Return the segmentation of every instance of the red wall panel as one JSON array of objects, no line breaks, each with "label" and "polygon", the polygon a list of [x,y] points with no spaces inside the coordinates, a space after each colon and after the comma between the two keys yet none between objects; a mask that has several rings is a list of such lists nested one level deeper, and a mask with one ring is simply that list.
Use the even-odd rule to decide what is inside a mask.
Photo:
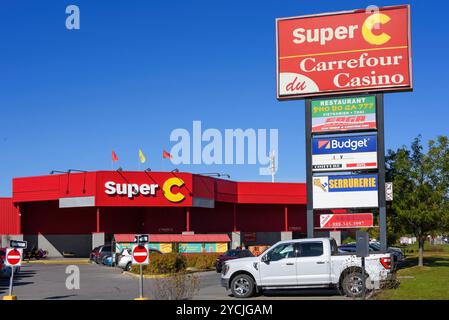
[{"label": "red wall panel", "polygon": [[279,232],[284,230],[284,206],[280,205],[237,205],[237,228],[239,231],[256,232]]},{"label": "red wall panel", "polygon": [[225,203],[221,203],[215,202],[215,208],[192,208],[190,215],[190,229],[196,233],[226,232],[233,232],[233,210],[234,204]]},{"label": "red wall panel", "polygon": [[18,209],[14,207],[13,203],[11,198],[0,198],[0,234],[20,234],[20,218]]},{"label": "red wall panel", "polygon": [[23,234],[36,234],[40,233],[45,234],[88,234],[96,231],[96,208],[66,208],[60,209],[57,201],[49,201],[47,202],[39,202],[25,203],[21,205],[22,231]]}]

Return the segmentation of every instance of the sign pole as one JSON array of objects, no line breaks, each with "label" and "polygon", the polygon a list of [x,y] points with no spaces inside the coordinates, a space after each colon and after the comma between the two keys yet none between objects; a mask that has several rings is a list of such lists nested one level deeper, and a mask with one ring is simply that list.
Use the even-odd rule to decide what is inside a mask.
[{"label": "sign pole", "polygon": [[377,140],[378,146],[378,190],[379,212],[380,241],[382,251],[387,251],[387,232],[386,209],[385,186],[385,154],[384,131],[384,104],[383,93],[378,93],[380,94],[376,94],[377,120],[378,130],[377,132],[378,136]]},{"label": "sign pole", "polygon": [[139,265],[140,269],[140,274],[139,291],[139,296],[141,300],[143,297],[143,271],[142,264]]},{"label": "sign pole", "polygon": [[362,273],[362,295],[364,301],[366,298],[366,287],[365,270],[365,257],[361,257]]},{"label": "sign pole", "polygon": [[13,296],[13,286],[14,270],[14,266],[11,266],[11,274],[10,281],[9,292],[9,296]]},{"label": "sign pole", "polygon": [[313,186],[312,179],[313,181],[312,166],[312,156],[311,152],[312,148],[311,143],[311,135],[312,137],[311,129],[311,125],[312,120],[311,115],[311,99],[305,99],[305,125],[306,147],[306,180],[307,208],[307,238],[314,238],[314,226],[313,203]]},{"label": "sign pole", "polygon": [[143,292],[143,284],[144,280],[143,271],[143,264],[148,265],[150,261],[149,258],[149,254],[150,254],[148,245],[149,239],[149,235],[138,235],[135,237],[137,245],[133,245],[132,254],[132,264],[134,265],[138,264],[139,266],[140,279],[139,280],[139,297],[133,300],[149,300],[148,298],[144,297]]}]

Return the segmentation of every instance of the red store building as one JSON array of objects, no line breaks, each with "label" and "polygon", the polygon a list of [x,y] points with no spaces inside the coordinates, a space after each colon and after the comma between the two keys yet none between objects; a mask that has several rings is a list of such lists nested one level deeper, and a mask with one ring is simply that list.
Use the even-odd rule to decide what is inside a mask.
[{"label": "red store building", "polygon": [[304,237],[306,232],[306,188],[304,183],[237,182],[201,175],[182,172],[95,171],[97,172],[72,172],[51,175],[19,178],[13,178],[12,198],[0,198],[0,233],[2,241],[1,246],[6,246],[8,239],[17,238],[27,240],[30,246],[35,246],[49,250],[50,256],[61,256],[63,252],[71,252],[78,256],[87,256],[91,249],[108,241],[115,234],[182,234],[186,235],[209,234],[228,234],[232,247],[244,245],[270,245],[282,239]]}]

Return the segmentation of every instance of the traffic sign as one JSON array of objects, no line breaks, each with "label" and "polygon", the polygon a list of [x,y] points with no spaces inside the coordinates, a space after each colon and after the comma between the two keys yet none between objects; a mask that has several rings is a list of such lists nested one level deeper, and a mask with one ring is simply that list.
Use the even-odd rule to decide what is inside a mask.
[{"label": "traffic sign", "polygon": [[149,264],[149,251],[147,246],[145,245],[134,245],[132,248],[132,264],[135,265],[145,265]]},{"label": "traffic sign", "polygon": [[22,258],[22,249],[11,248],[7,248],[6,251],[6,256],[5,254],[6,259],[5,264],[8,266],[21,266]]},{"label": "traffic sign", "polygon": [[13,248],[17,248],[26,249],[27,247],[27,241],[11,240],[10,241],[10,247]]},{"label": "traffic sign", "polygon": [[135,242],[140,244],[144,243],[148,243],[149,241],[149,235],[147,234],[144,234],[140,235],[136,235],[135,238]]},{"label": "traffic sign", "polygon": [[393,183],[391,182],[386,182],[385,185],[385,195],[386,201],[393,201]]}]

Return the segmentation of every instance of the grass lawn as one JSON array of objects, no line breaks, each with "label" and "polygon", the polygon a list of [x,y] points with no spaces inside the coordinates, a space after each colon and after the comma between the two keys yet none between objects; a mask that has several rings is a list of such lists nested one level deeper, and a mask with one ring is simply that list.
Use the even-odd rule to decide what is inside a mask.
[{"label": "grass lawn", "polygon": [[418,260],[416,252],[409,256],[401,267],[397,272],[398,279],[400,282],[399,288],[385,290],[376,295],[375,299],[397,300],[442,299],[449,300],[449,254],[446,249],[439,252],[424,252],[424,267],[417,267]]}]

